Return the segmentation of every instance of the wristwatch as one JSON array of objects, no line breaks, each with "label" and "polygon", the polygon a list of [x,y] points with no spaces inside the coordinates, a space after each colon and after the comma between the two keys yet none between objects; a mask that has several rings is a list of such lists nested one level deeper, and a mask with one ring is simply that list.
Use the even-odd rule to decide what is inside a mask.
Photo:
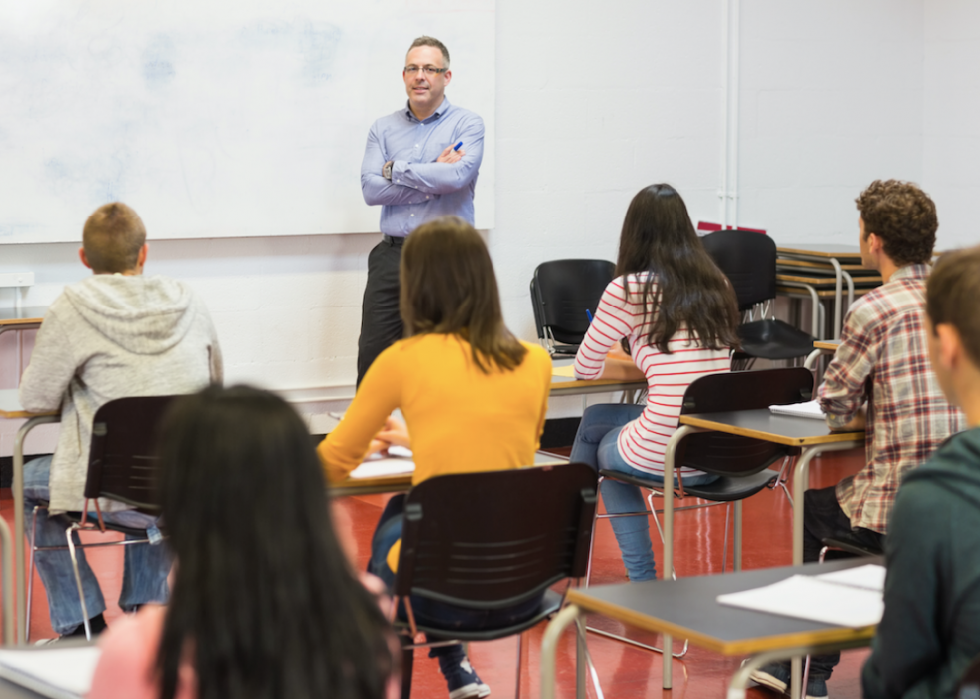
[{"label": "wristwatch", "polygon": [[392,178],[393,161],[388,161],[384,166],[382,172],[383,177],[389,180],[393,179]]}]

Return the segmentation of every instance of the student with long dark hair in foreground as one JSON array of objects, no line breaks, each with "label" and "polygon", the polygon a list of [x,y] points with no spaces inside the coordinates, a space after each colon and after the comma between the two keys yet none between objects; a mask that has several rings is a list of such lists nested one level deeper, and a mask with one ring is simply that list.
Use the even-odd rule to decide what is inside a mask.
[{"label": "student with long dark hair in foreground", "polygon": [[[701,375],[730,371],[729,349],[737,344],[738,309],[735,294],[698,239],[680,195],[670,185],[658,184],[642,189],[631,202],[622,228],[616,277],[605,290],[592,323],[577,354],[574,369],[578,379],[622,378],[648,381],[647,405],[594,405],[585,410],[569,459],[663,483],[665,447],[678,425],[682,397],[688,385]],[[657,577],[647,516],[610,519],[631,581],[638,582]],[[639,487],[607,478],[600,487],[607,513],[645,512],[645,502]],[[682,483],[693,485],[709,483],[717,477],[689,468],[677,468]],[[629,356],[612,350],[624,338],[629,346]]]},{"label": "student with long dark hair in foreground", "polygon": [[[370,452],[394,444],[411,447],[416,465],[413,485],[440,474],[508,469],[532,465],[544,422],[551,377],[551,360],[541,347],[520,342],[504,327],[492,263],[486,245],[471,225],[457,217],[440,217],[417,227],[405,241],[401,261],[401,314],[409,336],[385,350],[369,368],[343,420],[317,448],[332,481],[343,480]],[[506,612],[475,614],[453,606],[412,597],[414,618],[456,624],[458,629],[490,628],[531,616],[541,603],[536,599]],[[403,496],[390,500],[375,531],[369,570],[391,584],[395,578],[400,548]],[[429,655],[438,659],[452,699],[474,699],[489,695],[490,689],[472,668],[461,645],[432,648]],[[400,407],[408,427],[389,417]],[[480,502],[472,503],[477,514]]]},{"label": "student with long dark hair in foreground", "polygon": [[165,529],[176,558],[174,587],[168,607],[150,606],[115,624],[102,638],[103,649],[89,699],[313,699],[378,699],[399,696],[389,626],[373,595],[360,583],[345,557],[332,527],[326,485],[305,424],[289,405],[270,393],[247,387],[214,388],[177,400],[162,428],[160,501]]}]

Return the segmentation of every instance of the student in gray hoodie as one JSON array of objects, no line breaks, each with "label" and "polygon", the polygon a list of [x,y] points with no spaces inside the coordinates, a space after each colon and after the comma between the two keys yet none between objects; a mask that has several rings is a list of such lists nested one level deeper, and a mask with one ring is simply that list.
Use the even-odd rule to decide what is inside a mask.
[{"label": "student in gray hoodie", "polygon": [[964,411],[969,429],[949,437],[922,467],[908,472],[896,496],[885,544],[887,570],[884,593],[885,610],[870,655],[862,671],[862,689],[865,698],[954,698],[956,684],[974,657],[980,654],[980,315],[975,307],[980,296],[980,246],[943,255],[927,280],[926,299],[927,322],[925,331],[930,361],[940,386],[949,401]]},{"label": "student in gray hoodie", "polygon": [[[95,274],[68,288],[50,307],[37,334],[33,353],[20,385],[20,400],[25,409],[38,412],[61,409],[60,435],[54,454],[25,464],[25,507],[29,536],[35,506],[49,501],[49,509],[38,509],[35,533],[37,545],[65,545],[65,523],[50,515],[82,509],[93,418],[99,406],[119,397],[190,393],[222,380],[222,362],[217,337],[205,306],[185,284],[167,277],[142,275],[148,249],[144,223],[126,204],[112,203],[100,208],[85,221],[80,259]],[[171,560],[166,546],[139,544],[125,547],[124,579],[119,604],[127,612],[151,601],[166,601]],[[37,552],[36,564],[47,593],[52,627],[61,636],[84,635],[83,616],[67,550]],[[79,566],[93,633],[103,630],[105,603],[97,580],[79,549]],[[114,503],[101,502],[106,517],[120,524],[155,530],[154,519]]]}]

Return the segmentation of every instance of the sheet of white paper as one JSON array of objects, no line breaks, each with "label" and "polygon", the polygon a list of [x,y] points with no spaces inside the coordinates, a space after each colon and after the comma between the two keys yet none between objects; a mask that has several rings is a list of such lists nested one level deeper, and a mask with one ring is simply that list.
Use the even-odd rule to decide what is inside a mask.
[{"label": "sheet of white paper", "polygon": [[876,564],[867,564],[862,566],[836,571],[815,576],[816,578],[830,582],[881,592],[883,590],[886,570],[884,566]]},{"label": "sheet of white paper", "polygon": [[88,693],[101,650],[98,646],[81,646],[79,647],[12,650],[0,650],[0,676],[52,699],[76,699]]},{"label": "sheet of white paper", "polygon": [[821,410],[817,399],[811,401],[786,405],[770,405],[770,411],[775,414],[781,414],[797,416],[823,420],[825,416]]},{"label": "sheet of white paper", "polygon": [[396,445],[391,445],[387,450],[389,456],[394,457],[400,457],[407,458],[411,459],[413,455],[412,451],[408,448]]},{"label": "sheet of white paper", "polygon": [[812,576],[796,575],[772,585],[736,593],[721,595],[716,598],[719,604],[853,628],[858,628],[878,624],[881,618],[883,610],[882,593],[828,582]]},{"label": "sheet of white paper", "polygon": [[398,475],[409,474],[414,471],[415,466],[413,461],[405,458],[379,458],[367,460],[350,473],[350,479],[356,479],[373,478]]}]

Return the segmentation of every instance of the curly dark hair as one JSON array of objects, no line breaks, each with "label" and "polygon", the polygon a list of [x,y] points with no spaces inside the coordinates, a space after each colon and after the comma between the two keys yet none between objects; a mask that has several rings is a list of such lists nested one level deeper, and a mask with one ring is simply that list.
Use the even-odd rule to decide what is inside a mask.
[{"label": "curly dark hair", "polygon": [[934,202],[916,184],[895,180],[874,180],[855,201],[865,226],[865,235],[874,233],[882,239],[885,254],[898,266],[926,263],[930,260],[935,243],[938,221]]}]

